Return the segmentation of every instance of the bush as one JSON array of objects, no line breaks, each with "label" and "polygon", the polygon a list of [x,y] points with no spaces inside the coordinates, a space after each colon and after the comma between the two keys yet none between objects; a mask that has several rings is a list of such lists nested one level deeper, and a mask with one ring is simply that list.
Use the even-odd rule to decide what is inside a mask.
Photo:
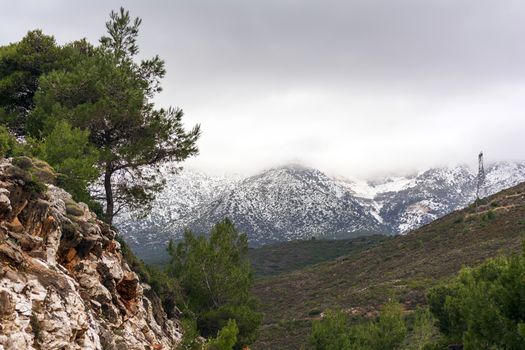
[{"label": "bush", "polygon": [[181,323],[183,330],[183,337],[177,349],[178,350],[233,350],[235,345],[237,342],[237,336],[239,332],[235,320],[229,320],[224,327],[218,331],[215,338],[210,338],[206,344],[200,336],[195,321],[190,319],[183,319]]},{"label": "bush", "polygon": [[417,308],[412,317],[412,326],[408,336],[405,340],[405,343],[402,349],[411,350],[429,350],[436,346],[437,343],[441,338],[438,330],[435,324],[435,319],[429,309],[425,308]]},{"label": "bush", "polygon": [[195,321],[190,319],[183,319],[181,322],[183,332],[183,336],[180,345],[175,349],[180,350],[202,350],[204,345],[200,338]]},{"label": "bush", "polygon": [[313,325],[310,340],[315,349],[322,350],[390,350],[398,349],[405,339],[407,333],[407,329],[403,317],[403,311],[401,305],[394,303],[388,303],[382,308],[381,313],[378,319],[374,321],[369,321],[349,327],[347,316],[341,311],[336,312],[332,311],[328,312],[323,320],[314,322]]},{"label": "bush", "polygon": [[217,337],[209,341],[206,347],[207,350],[232,350],[237,342],[237,337],[239,330],[234,320],[229,320],[225,326],[218,332]]},{"label": "bush", "polygon": [[49,163],[58,172],[58,185],[63,188],[71,194],[75,201],[80,201],[86,203],[91,206],[95,207],[89,191],[89,185],[99,178],[100,173],[96,165],[99,156],[97,150],[89,142],[89,133],[76,128],[72,128],[67,122],[62,121],[57,123],[51,132],[45,139],[38,141],[34,139],[29,140],[30,149],[33,155]]},{"label": "bush", "polygon": [[310,342],[316,350],[343,350],[352,349],[350,341],[349,326],[347,316],[341,311],[330,311],[332,310],[326,312],[324,319],[320,321],[315,321],[312,326],[312,331],[310,337]]},{"label": "bush", "polygon": [[431,290],[428,297],[432,312],[437,318],[440,329],[451,341],[464,343],[464,350],[503,349],[515,350],[522,349],[525,341],[525,253],[519,256],[504,257],[487,261],[479,267],[474,269],[463,269],[455,280],[448,284],[437,287]]},{"label": "bush", "polygon": [[197,321],[198,327],[202,335],[208,337],[214,334],[220,329],[226,326],[229,320],[235,320],[239,333],[237,338],[239,347],[243,345],[251,344],[256,340],[258,333],[258,329],[261,322],[261,314],[255,310],[251,305],[227,305],[209,311],[200,313]]},{"label": "bush", "polygon": [[388,303],[382,309],[378,321],[370,323],[361,334],[365,334],[365,343],[373,349],[382,350],[398,349],[400,345],[404,340],[407,333],[407,329],[403,317],[403,310],[401,305],[397,303]]},{"label": "bush", "polygon": [[15,138],[12,136],[4,125],[0,125],[0,157],[10,157],[16,154],[21,147],[17,142]]}]

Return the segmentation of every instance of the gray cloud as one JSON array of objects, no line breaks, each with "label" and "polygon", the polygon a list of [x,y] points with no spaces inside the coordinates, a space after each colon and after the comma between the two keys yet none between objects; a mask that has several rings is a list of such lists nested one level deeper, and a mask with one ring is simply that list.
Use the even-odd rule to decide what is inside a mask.
[{"label": "gray cloud", "polygon": [[[525,40],[525,3],[518,0],[453,0],[273,1],[128,1],[121,3],[135,15],[143,18],[141,37],[142,56],[150,56],[157,53],[167,61],[168,75],[164,83],[165,90],[158,100],[160,105],[178,105],[185,109],[188,124],[202,123],[201,155],[187,165],[218,172],[252,172],[261,168],[291,161],[318,166],[327,171],[352,176],[365,176],[392,171],[405,172],[428,166],[474,160],[479,149],[485,149],[488,159],[525,159],[525,144],[522,134],[525,129]],[[41,28],[64,42],[84,36],[94,42],[102,35],[109,11],[122,5],[115,1],[54,1],[7,2],[0,17],[0,43],[18,41],[29,28]]]}]

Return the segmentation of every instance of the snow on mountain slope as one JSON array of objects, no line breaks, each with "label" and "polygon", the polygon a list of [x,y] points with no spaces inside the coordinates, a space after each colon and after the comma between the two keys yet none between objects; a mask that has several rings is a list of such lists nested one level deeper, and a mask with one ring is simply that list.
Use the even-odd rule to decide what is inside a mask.
[{"label": "snow on mountain slope", "polygon": [[189,226],[197,232],[207,232],[213,223],[225,217],[232,219],[241,231],[248,233],[251,245],[258,245],[293,239],[307,239],[313,236],[336,235],[359,231],[374,232],[382,231],[386,229],[346,188],[317,170],[299,166],[288,166],[269,170],[244,180],[233,189],[216,198],[199,213],[199,217]]},{"label": "snow on mountain slope", "polygon": [[451,168],[438,168],[428,170],[417,175],[412,181],[411,185],[398,191],[389,191],[378,194],[373,200],[381,204],[380,216],[388,223],[392,232],[402,233],[418,227],[459,208],[463,207],[471,202],[471,195],[474,189],[474,176],[469,168],[462,166]]},{"label": "snow on mountain slope", "polygon": [[[389,226],[391,231],[397,233],[404,233],[428,223],[450,212],[464,207],[474,201],[476,197],[477,174],[466,166],[458,166],[451,168],[437,168],[428,170],[417,175],[409,186],[397,191],[379,193],[373,200],[380,205],[381,209],[379,214]],[[487,196],[525,181],[525,163],[500,162],[490,165],[486,170],[485,184],[482,189],[482,196]]]},{"label": "snow on mountain slope", "polygon": [[487,196],[496,193],[506,188],[512,187],[521,182],[525,181],[525,163],[500,162],[490,165],[486,171],[485,186],[482,195]]},{"label": "snow on mountain slope", "polygon": [[389,192],[396,192],[415,186],[415,182],[413,177],[389,177],[385,178],[380,181],[372,181],[368,182],[363,180],[347,179],[343,177],[334,177],[334,179],[350,189],[356,197],[368,199],[373,199],[382,193]]},{"label": "snow on mountain slope", "polygon": [[[116,226],[128,233],[128,239],[133,247],[139,251],[147,248],[153,254],[171,238],[179,239],[187,226],[198,233],[206,233],[214,223],[226,217],[231,218],[241,231],[247,232],[251,245],[258,245],[272,242],[328,235],[342,237],[354,231],[404,233],[469,204],[475,199],[477,173],[465,166],[430,169],[410,177],[390,177],[380,181],[368,182],[337,177],[330,177],[315,169],[299,166],[288,166],[268,170],[246,179],[210,176],[185,169],[181,174],[168,176],[166,189],[160,193],[154,204],[151,214],[145,218],[135,219],[129,215],[120,216]],[[486,181],[483,194],[489,195],[525,181],[525,163],[500,162],[486,167]]]},{"label": "snow on mountain slope", "polygon": [[193,220],[193,216],[200,206],[210,201],[218,195],[234,187],[239,180],[235,177],[219,177],[209,176],[197,171],[184,169],[178,174],[166,174],[166,187],[157,195],[149,215],[143,218],[136,218],[130,213],[125,213],[116,218],[116,225],[122,232],[126,232],[127,238],[132,245],[151,244],[164,244],[168,238],[172,236],[172,232],[179,231],[185,227]]}]

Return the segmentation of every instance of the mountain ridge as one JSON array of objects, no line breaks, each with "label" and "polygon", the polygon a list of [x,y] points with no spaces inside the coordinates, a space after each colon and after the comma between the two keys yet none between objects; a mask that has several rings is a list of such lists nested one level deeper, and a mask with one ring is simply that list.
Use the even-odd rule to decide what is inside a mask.
[{"label": "mountain ridge", "polygon": [[[388,177],[381,181],[368,182],[327,175],[316,169],[301,165],[294,164],[269,169],[249,177],[215,177],[191,170],[185,170],[169,178],[167,187],[159,196],[150,215],[144,219],[136,220],[129,214],[117,222],[117,227],[129,233],[126,237],[140,256],[157,255],[169,239],[178,239],[186,227],[198,233],[206,233],[215,221],[228,217],[243,231],[247,233],[252,246],[296,239],[323,238],[350,238],[353,234],[380,233],[395,234],[404,233],[434,220],[452,211],[464,207],[475,198],[475,173],[465,165],[446,168],[431,168],[411,176]],[[498,162],[487,167],[486,194],[491,194],[525,180],[525,162]]]}]

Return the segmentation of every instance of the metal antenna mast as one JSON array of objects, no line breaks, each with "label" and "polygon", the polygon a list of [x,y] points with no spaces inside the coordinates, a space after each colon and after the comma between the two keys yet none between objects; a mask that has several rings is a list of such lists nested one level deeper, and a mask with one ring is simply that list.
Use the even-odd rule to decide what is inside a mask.
[{"label": "metal antenna mast", "polygon": [[483,159],[483,151],[481,151],[478,156],[478,166],[477,187],[477,193],[476,191],[477,202],[479,202],[480,197],[483,195],[482,192],[485,179],[485,175]]}]

